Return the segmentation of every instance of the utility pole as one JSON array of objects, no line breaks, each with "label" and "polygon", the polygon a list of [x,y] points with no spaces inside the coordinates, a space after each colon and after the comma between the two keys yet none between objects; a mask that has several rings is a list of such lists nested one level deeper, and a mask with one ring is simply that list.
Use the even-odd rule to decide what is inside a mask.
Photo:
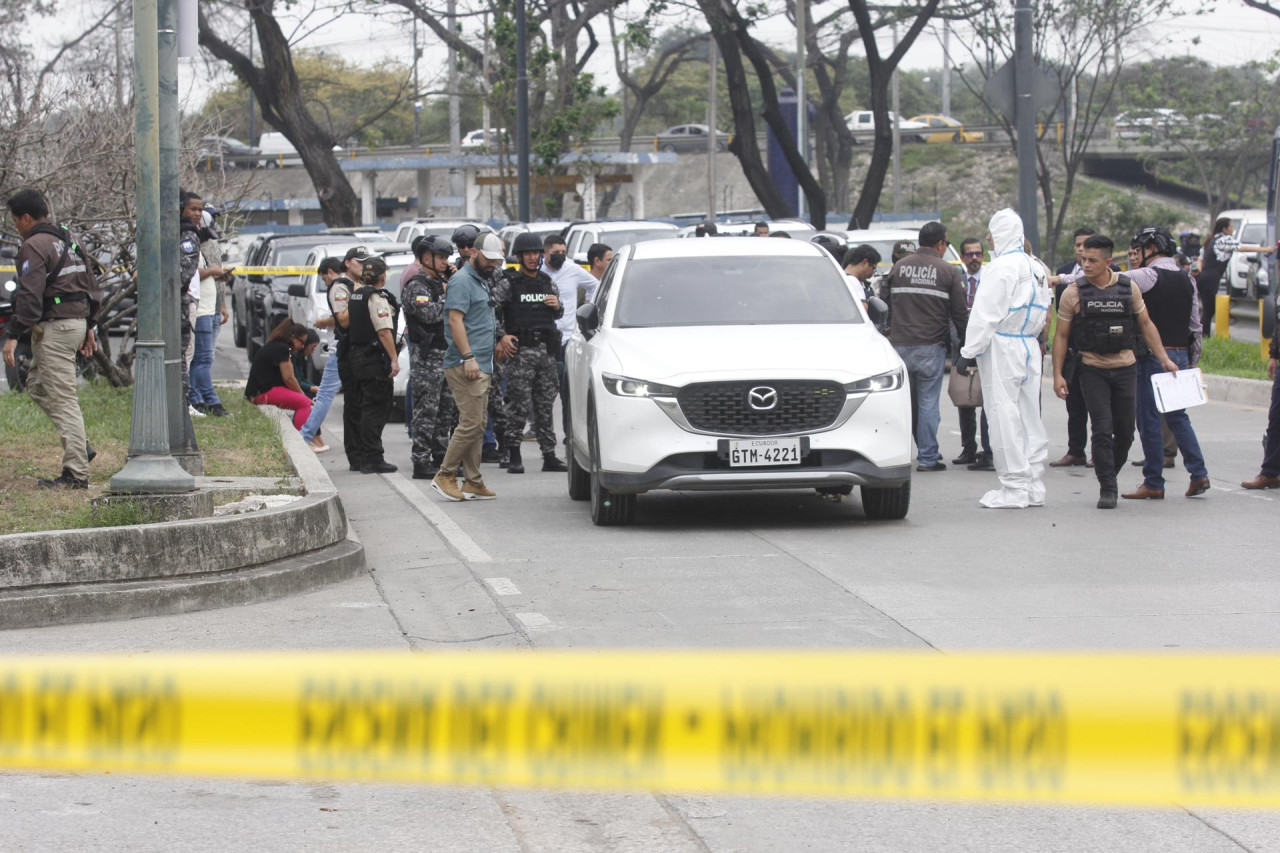
[{"label": "utility pole", "polygon": [[718,148],[717,117],[717,79],[718,65],[717,44],[713,35],[708,37],[709,80],[708,87],[708,123],[707,192],[708,204],[707,219],[714,220],[716,213],[716,156]]},{"label": "utility pole", "polygon": [[518,218],[523,222],[530,222],[531,216],[529,149],[530,145],[527,56],[527,29],[526,0],[515,0],[516,31],[517,39],[517,73],[516,80],[517,132],[516,136],[518,185]]},{"label": "utility pole", "polygon": [[[797,117],[796,121],[798,150],[801,161],[807,163],[808,151],[807,106],[805,92],[806,44],[806,27],[807,7],[806,0],[796,0],[797,53],[796,66],[796,75]],[[806,199],[803,187],[797,174],[797,216],[801,219],[806,218]]]},{"label": "utility pole", "polygon": [[[110,479],[112,492],[152,494],[188,493],[195,488],[194,478],[178,464],[170,452],[165,374],[161,263],[161,223],[164,213],[160,196],[158,29],[157,0],[134,0],[134,100],[136,143],[135,148],[135,197],[136,219],[138,333],[135,345],[134,390],[128,459],[124,467]],[[176,199],[170,210],[176,210]]]},{"label": "utility pole", "polygon": [[[413,132],[412,141],[415,146],[419,143],[420,135],[420,120],[419,116],[421,107],[420,101],[419,66],[418,21],[415,15],[412,20],[413,66],[413,101],[412,105],[413,113]],[[452,47],[450,49],[450,62],[454,59]]]},{"label": "utility pole", "polygon": [[1025,234],[1035,252],[1039,251],[1036,172],[1036,119],[1033,95],[1033,79],[1035,64],[1033,53],[1032,9],[1031,0],[1017,0],[1015,10],[1015,121],[1018,170],[1018,206]]},{"label": "utility pole", "polygon": [[[458,62],[458,55],[451,41],[448,50],[448,74],[449,102],[448,106],[450,151],[451,156],[456,157],[461,154],[460,108]],[[463,192],[461,171],[455,167],[449,171],[450,195],[455,198],[461,196]],[[456,0],[448,0],[447,9],[447,24],[451,33],[457,32]]]},{"label": "utility pole", "polygon": [[[257,135],[255,117],[255,97],[252,89],[246,86],[248,101],[248,135],[247,144],[252,145],[256,144],[255,140]],[[249,51],[248,56],[251,66],[254,61],[254,25],[251,20],[249,27]]]},{"label": "utility pole", "polygon": [[482,138],[486,147],[490,145],[489,131],[491,122],[489,99],[491,92],[491,86],[489,78],[489,23],[488,12],[486,12],[483,21],[484,32],[481,77],[482,90],[484,94],[482,101]]},{"label": "utility pole", "polygon": [[951,116],[951,62],[949,49],[950,39],[950,24],[949,19],[943,19],[942,42],[943,62],[941,84],[941,107],[943,115]]},{"label": "utility pole", "polygon": [[115,67],[114,90],[116,106],[117,110],[123,110],[124,103],[123,96],[123,17],[125,13],[125,9],[122,4],[116,11],[114,18],[113,28],[115,55]]},{"label": "utility pole", "polygon": [[[892,157],[893,181],[893,213],[902,213],[901,137],[900,128],[900,105],[899,74],[896,65],[891,77],[891,107],[893,114],[893,134]],[[895,22],[892,29],[894,51],[898,44],[898,26]]]}]

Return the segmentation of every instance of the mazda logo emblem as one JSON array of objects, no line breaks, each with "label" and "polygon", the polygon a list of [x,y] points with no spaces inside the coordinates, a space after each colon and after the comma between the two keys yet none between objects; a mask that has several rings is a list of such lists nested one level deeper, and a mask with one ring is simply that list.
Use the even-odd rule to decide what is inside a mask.
[{"label": "mazda logo emblem", "polygon": [[774,388],[766,386],[757,386],[748,391],[748,404],[752,410],[761,411],[768,411],[774,409],[778,402],[778,393]]}]

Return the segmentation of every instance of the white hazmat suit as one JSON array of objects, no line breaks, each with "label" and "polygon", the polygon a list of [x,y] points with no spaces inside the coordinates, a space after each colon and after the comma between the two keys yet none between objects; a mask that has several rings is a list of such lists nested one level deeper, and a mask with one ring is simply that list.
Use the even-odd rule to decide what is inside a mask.
[{"label": "white hazmat suit", "polygon": [[1036,339],[1047,322],[1051,296],[1046,269],[1024,250],[1023,222],[1012,209],[998,210],[990,222],[994,259],[982,269],[982,280],[973,302],[961,356],[977,359],[983,396],[983,406],[989,422],[992,454],[1001,487],[986,493],[979,503],[987,508],[1023,508],[1043,505],[1046,491],[1042,479],[1049,446],[1040,411],[1042,354]]}]

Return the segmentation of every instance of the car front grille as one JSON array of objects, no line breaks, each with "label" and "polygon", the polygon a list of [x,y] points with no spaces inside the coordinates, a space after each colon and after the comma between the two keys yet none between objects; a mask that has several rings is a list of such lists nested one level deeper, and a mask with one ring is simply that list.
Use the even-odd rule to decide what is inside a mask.
[{"label": "car front grille", "polygon": [[[746,381],[695,383],[680,389],[676,397],[684,417],[695,430],[712,433],[735,435],[774,435],[807,432],[829,428],[840,414],[846,399],[844,388],[836,382],[807,380],[787,380],[783,381]],[[753,408],[750,394],[757,391],[756,406],[766,405],[772,400],[771,408]],[[768,397],[770,389],[776,395],[776,399]]]}]

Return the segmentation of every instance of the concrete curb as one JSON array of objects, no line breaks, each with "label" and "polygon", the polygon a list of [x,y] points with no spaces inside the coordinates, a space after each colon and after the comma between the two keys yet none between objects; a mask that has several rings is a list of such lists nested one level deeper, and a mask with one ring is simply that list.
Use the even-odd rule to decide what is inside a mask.
[{"label": "concrete curb", "polygon": [[276,416],[285,449],[302,482],[306,496],[288,506],[242,515],[168,522],[158,524],[0,536],[0,629],[131,618],[238,605],[297,593],[359,575],[365,568],[364,547],[350,540],[339,493],[322,466],[282,412]]},{"label": "concrete curb", "polygon": [[1265,408],[1269,407],[1272,394],[1273,383],[1265,380],[1258,380],[1210,374],[1203,374],[1209,399],[1214,402],[1253,406]]}]

